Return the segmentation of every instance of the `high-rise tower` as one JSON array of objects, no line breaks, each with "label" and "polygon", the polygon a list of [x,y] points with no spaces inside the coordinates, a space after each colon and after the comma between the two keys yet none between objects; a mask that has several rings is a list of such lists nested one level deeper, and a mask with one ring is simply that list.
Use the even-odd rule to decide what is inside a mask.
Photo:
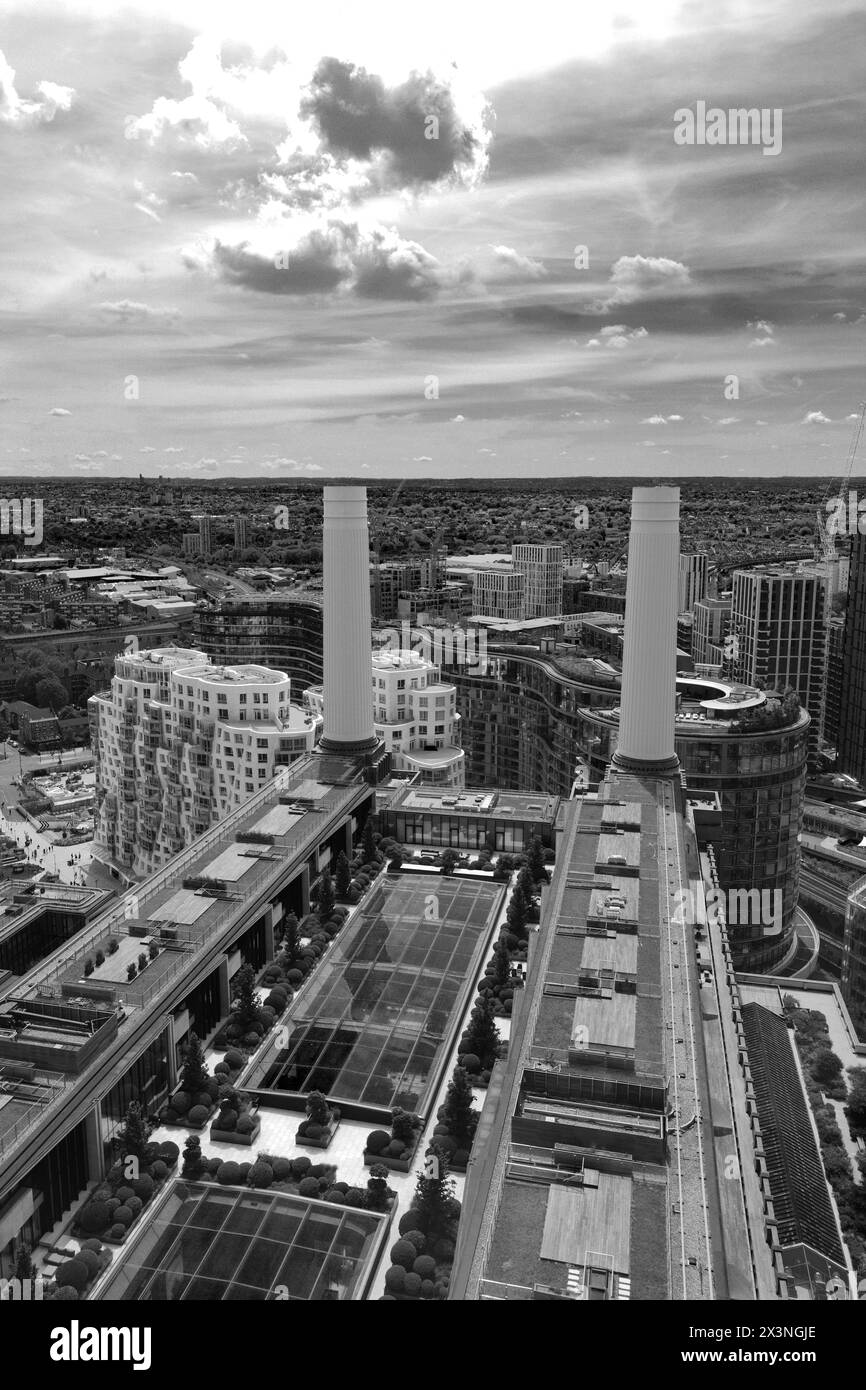
[{"label": "high-rise tower", "polygon": [[679,544],[679,488],[633,488],[627,580],[621,707],[618,744],[612,764],[620,770],[657,773],[677,770],[679,763],[674,749],[676,644]]}]

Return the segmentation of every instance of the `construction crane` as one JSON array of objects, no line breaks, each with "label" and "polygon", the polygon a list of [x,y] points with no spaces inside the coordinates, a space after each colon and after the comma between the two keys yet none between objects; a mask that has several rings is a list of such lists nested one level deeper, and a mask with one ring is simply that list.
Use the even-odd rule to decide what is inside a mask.
[{"label": "construction crane", "polygon": [[832,509],[827,504],[837,498],[847,515],[847,494],[855,460],[861,440],[866,420],[866,400],[860,407],[854,426],[846,460],[845,472],[838,485],[838,490],[834,492],[834,482],[829,484],[820,508],[816,514],[819,546],[824,559],[830,562],[836,558],[836,536],[838,528],[829,526],[829,516]]}]

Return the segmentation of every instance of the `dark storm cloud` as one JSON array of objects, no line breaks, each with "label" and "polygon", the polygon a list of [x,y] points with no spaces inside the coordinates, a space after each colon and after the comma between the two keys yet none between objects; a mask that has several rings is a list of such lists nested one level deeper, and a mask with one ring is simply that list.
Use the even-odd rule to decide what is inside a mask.
[{"label": "dark storm cloud", "polygon": [[302,115],[311,120],[324,144],[333,153],[365,161],[384,154],[395,184],[403,186],[434,183],[451,176],[470,177],[484,168],[486,143],[483,131],[473,131],[459,118],[450,88],[431,74],[413,73],[404,83],[387,89],[382,79],[352,64],[328,56],[320,62],[301,107]]}]

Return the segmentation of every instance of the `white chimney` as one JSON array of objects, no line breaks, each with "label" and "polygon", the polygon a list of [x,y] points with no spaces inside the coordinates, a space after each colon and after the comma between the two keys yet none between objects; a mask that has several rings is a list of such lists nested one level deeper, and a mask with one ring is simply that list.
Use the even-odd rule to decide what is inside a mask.
[{"label": "white chimney", "polygon": [[319,745],[325,752],[364,753],[378,747],[373,724],[369,550],[366,488],[357,486],[325,486],[324,493],[323,573],[324,577],[324,731]]},{"label": "white chimney", "polygon": [[679,766],[675,751],[676,648],[679,550],[679,488],[666,487],[650,488],[633,488],[627,578],[621,704],[617,750],[611,763],[615,770],[647,772],[674,772]]}]

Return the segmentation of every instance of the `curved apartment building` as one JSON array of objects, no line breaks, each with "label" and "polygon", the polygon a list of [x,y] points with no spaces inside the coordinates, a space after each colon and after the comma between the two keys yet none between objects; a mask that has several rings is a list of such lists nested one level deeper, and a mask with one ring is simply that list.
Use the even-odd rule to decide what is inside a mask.
[{"label": "curved apartment building", "polygon": [[[723,889],[781,893],[781,931],[771,935],[764,924],[728,926],[737,968],[767,972],[789,958],[794,946],[794,916],[799,890],[799,836],[803,812],[810,719],[804,710],[787,727],[748,728],[760,724],[766,695],[750,687],[678,677],[675,749],[690,791],[718,792],[722,808],[721,825],[711,832],[719,875]],[[451,667],[447,673],[458,689],[458,705],[467,734],[467,786],[502,785],[567,797],[575,789],[598,786],[615,751],[619,716],[619,675],[603,662],[490,648],[482,673]]]},{"label": "curved apartment building", "polygon": [[230,666],[253,663],[285,671],[298,695],[311,685],[321,685],[323,678],[323,598],[315,592],[305,592],[301,595],[256,597],[226,600],[214,607],[197,609],[194,618],[194,640],[214,663]]},{"label": "curved apartment building", "polygon": [[321,728],[313,713],[291,704],[291,681],[284,672],[257,665],[214,666],[200,650],[171,647],[118,656],[110,690],[90,698],[89,707],[99,800],[93,855],[132,878],[148,874],[271,780],[276,769],[311,751]]}]

